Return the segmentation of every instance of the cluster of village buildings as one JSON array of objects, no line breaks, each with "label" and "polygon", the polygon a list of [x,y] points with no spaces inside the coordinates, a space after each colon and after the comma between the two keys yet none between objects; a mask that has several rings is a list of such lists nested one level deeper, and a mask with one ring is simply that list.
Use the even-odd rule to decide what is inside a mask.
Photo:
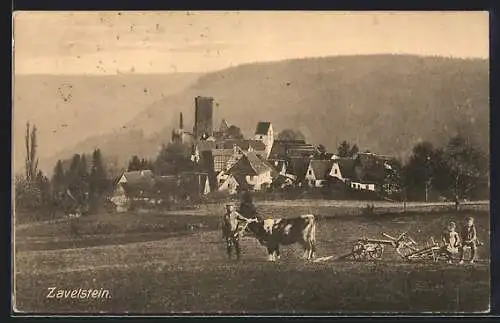
[{"label": "cluster of village buildings", "polygon": [[172,131],[171,141],[192,146],[191,161],[197,165],[197,170],[174,175],[162,176],[154,174],[152,170],[133,171],[124,173],[117,183],[112,200],[118,208],[126,209],[132,199],[158,201],[170,198],[196,199],[214,192],[224,192],[230,195],[242,190],[256,191],[285,190],[289,188],[312,189],[331,187],[352,191],[375,192],[384,181],[389,158],[369,153],[360,153],[348,158],[341,158],[331,153],[320,154],[315,146],[302,140],[278,140],[275,136],[276,132],[271,122],[267,121],[258,122],[252,138],[236,139],[228,135],[230,124],[223,119],[218,129],[213,130],[213,97],[195,97],[195,123],[192,131],[185,130],[181,113],[179,128]]}]

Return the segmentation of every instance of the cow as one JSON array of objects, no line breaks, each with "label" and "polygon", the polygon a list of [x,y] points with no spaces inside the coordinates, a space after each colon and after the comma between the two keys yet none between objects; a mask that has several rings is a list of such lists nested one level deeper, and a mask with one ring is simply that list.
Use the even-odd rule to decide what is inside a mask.
[{"label": "cow", "polygon": [[291,218],[267,219],[261,220],[257,218],[253,218],[248,221],[247,230],[253,234],[263,246],[267,248],[269,261],[275,261],[280,258],[280,245],[290,245],[298,243],[304,248],[304,258],[310,260],[315,256],[316,250],[316,220],[314,215],[307,214]]}]

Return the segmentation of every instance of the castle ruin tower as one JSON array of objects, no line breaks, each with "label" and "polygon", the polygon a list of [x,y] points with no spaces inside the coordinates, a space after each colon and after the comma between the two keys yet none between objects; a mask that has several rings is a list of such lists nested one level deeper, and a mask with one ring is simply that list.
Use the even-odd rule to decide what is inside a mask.
[{"label": "castle ruin tower", "polygon": [[213,136],[213,97],[208,97],[196,96],[195,99],[195,123],[193,131],[196,140],[200,139],[203,136]]}]

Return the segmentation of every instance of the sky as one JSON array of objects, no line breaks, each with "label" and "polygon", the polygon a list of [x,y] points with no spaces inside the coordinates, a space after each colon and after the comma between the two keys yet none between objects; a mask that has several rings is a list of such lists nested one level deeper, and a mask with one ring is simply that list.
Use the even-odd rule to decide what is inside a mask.
[{"label": "sky", "polygon": [[448,56],[467,58],[489,58],[489,20],[487,12],[322,12],[287,11],[221,12],[96,12],[16,12],[14,16],[14,74],[105,74],[193,72],[208,72],[246,63],[294,58],[383,53]]}]

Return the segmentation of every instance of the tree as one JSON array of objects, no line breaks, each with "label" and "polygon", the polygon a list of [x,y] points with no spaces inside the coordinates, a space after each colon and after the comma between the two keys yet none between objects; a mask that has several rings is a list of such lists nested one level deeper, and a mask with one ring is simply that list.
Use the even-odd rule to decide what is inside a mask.
[{"label": "tree", "polygon": [[67,174],[65,172],[63,166],[63,162],[60,160],[58,160],[55,167],[54,166],[53,175],[51,181],[54,208],[58,209],[63,210],[65,209],[65,203],[67,202],[66,191],[68,184]]},{"label": "tree", "polygon": [[25,172],[25,176],[28,187],[32,184],[34,179],[38,172],[38,159],[36,155],[37,151],[37,129],[35,125],[32,128],[30,134],[30,126],[29,121],[26,125],[26,130],[25,143],[26,149]]},{"label": "tree", "polygon": [[431,190],[439,192],[441,196],[449,196],[450,193],[451,177],[450,169],[443,149],[435,148],[430,142],[423,142],[418,144],[414,147],[413,152],[405,167],[404,181],[410,195],[419,199],[428,200]]},{"label": "tree", "polygon": [[234,125],[231,125],[225,132],[224,138],[227,139],[243,139],[244,137],[240,128]]},{"label": "tree", "polygon": [[35,181],[36,181],[36,186],[39,191],[39,200],[38,202],[41,207],[41,211],[47,214],[53,214],[52,203],[53,202],[52,191],[49,179],[43,174],[40,169],[37,173]]},{"label": "tree", "polygon": [[154,168],[154,164],[151,160],[143,158],[140,162],[140,170],[152,170]]},{"label": "tree", "polygon": [[64,186],[65,182],[65,175],[63,165],[61,160],[58,160],[55,167],[54,168],[52,179],[53,187],[55,188]]},{"label": "tree", "polygon": [[323,159],[325,159],[327,156],[327,150],[325,146],[321,144],[319,145],[318,145],[316,150],[317,150],[316,158]]},{"label": "tree", "polygon": [[288,129],[284,129],[277,135],[277,139],[280,140],[285,141],[304,140],[305,140],[305,135],[299,130]]},{"label": "tree", "polygon": [[45,211],[51,211],[52,200],[50,183],[41,170],[38,170],[37,143],[37,129],[35,125],[30,128],[29,121],[26,125],[25,148],[26,146],[25,168],[25,172],[24,176],[18,174],[15,179],[15,196],[16,210],[25,209],[30,211],[30,219],[40,219],[48,213]]},{"label": "tree", "polygon": [[63,164],[61,160],[58,160],[55,167],[54,167],[52,179],[51,179],[54,196],[58,200],[65,191],[67,187],[67,184],[66,175],[64,171]]},{"label": "tree", "polygon": [[140,159],[137,155],[134,155],[129,162],[127,169],[127,171],[136,171],[149,169],[153,169],[154,167],[153,162],[144,158]]},{"label": "tree", "polygon": [[352,157],[359,153],[359,149],[357,145],[355,143],[350,150],[349,155],[351,157]]},{"label": "tree", "polygon": [[350,144],[346,141],[344,141],[338,146],[337,151],[337,155],[342,158],[349,157],[351,152],[351,148]]},{"label": "tree", "polygon": [[433,158],[435,155],[435,151],[433,145],[428,142],[423,142],[416,145],[413,149],[412,155],[409,160],[405,168],[404,180],[409,194],[414,196],[423,197],[426,201],[428,198],[429,190],[431,186],[434,173],[434,170],[432,166]]},{"label": "tree", "polygon": [[191,148],[189,145],[181,143],[170,143],[166,146],[163,146],[154,164],[155,166],[155,172],[163,175],[174,174],[179,174],[180,172],[193,170],[195,168],[195,164],[190,160],[191,154]]},{"label": "tree", "polygon": [[89,177],[89,189],[90,207],[92,211],[96,210],[102,201],[104,193],[106,192],[108,187],[108,183],[105,169],[100,149],[95,149],[92,155],[91,171]]},{"label": "tree", "polygon": [[141,164],[140,160],[137,155],[134,155],[129,162],[127,169],[127,171],[136,171],[140,170],[141,166]]},{"label": "tree", "polygon": [[86,207],[87,198],[88,192],[88,175],[87,170],[86,159],[83,155],[75,154],[72,159],[68,173],[68,190],[67,194],[73,202],[75,210],[80,210]]},{"label": "tree", "polygon": [[444,150],[444,155],[450,171],[450,176],[453,180],[452,185],[455,200],[458,208],[459,199],[468,198],[472,190],[476,188],[487,175],[488,171],[487,159],[485,155],[473,147],[469,141],[464,136],[458,135],[451,138]]},{"label": "tree", "polygon": [[403,163],[398,159],[394,158],[384,163],[385,174],[384,181],[382,187],[382,191],[385,196],[393,197],[395,194],[397,198],[402,198],[401,193],[403,193],[404,186],[403,179],[403,174],[404,168]]}]

